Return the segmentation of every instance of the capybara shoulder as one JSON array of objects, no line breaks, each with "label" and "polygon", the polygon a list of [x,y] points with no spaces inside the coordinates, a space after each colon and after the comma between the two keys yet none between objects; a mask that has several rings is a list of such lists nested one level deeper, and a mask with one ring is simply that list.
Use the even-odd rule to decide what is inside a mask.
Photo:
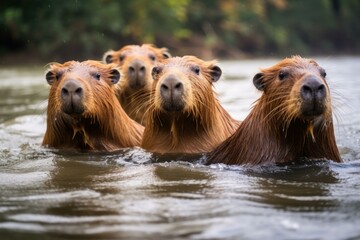
[{"label": "capybara shoulder", "polygon": [[340,162],[341,158],[336,144],[333,123],[330,91],[326,79],[326,72],[316,61],[298,56],[282,60],[272,67],[264,69],[253,77],[254,86],[263,93],[249,114],[234,134],[215,149],[209,156],[208,163],[244,164],[249,165],[284,163],[295,161],[301,158],[318,159],[327,159]]},{"label": "capybara shoulder", "polygon": [[193,56],[185,56],[183,57],[175,57],[167,59],[154,67],[152,72],[154,80],[148,113],[146,116],[146,125],[142,142],[142,147],[150,151],[161,153],[198,153],[209,152],[233,133],[239,125],[225,110],[221,105],[213,89],[213,83],[221,78],[222,70],[217,66],[215,61],[204,61]]},{"label": "capybara shoulder", "polygon": [[144,125],[144,114],[148,107],[149,95],[153,81],[151,73],[153,66],[164,59],[168,58],[171,56],[167,49],[168,48],[157,48],[156,46],[149,44],[145,44],[141,45],[127,45],[116,51],[111,50],[105,53],[102,60],[107,63],[114,63],[119,65],[122,70],[122,78],[120,83],[117,87],[117,95],[120,102],[124,109],[131,118]]},{"label": "capybara shoulder", "polygon": [[72,61],[61,64],[51,64],[46,74],[46,80],[51,86],[48,99],[47,120],[47,128],[43,141],[43,145],[53,148],[59,148],[96,151],[113,151],[125,147],[138,146],[142,137],[143,127],[128,117],[121,107],[115,95],[115,86],[118,82],[120,78],[120,73],[116,65],[106,64],[96,61],[88,61],[81,62]]}]

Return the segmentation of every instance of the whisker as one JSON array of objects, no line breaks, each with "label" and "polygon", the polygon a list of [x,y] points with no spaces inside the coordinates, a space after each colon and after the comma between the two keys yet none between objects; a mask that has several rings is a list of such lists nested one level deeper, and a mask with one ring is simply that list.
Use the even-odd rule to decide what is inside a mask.
[{"label": "whisker", "polygon": [[291,100],[287,100],[283,102],[277,106],[270,110],[264,118],[263,120],[266,121],[269,119],[270,120],[274,117],[280,114],[281,113],[286,111],[287,105],[288,107],[290,103],[291,104],[292,101]]}]

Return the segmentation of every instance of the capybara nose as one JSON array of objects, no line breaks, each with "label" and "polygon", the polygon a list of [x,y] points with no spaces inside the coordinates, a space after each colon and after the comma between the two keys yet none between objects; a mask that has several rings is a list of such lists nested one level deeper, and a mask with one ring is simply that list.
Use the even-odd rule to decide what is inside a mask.
[{"label": "capybara nose", "polygon": [[184,104],[183,102],[184,86],[183,84],[177,77],[173,76],[169,76],[165,78],[160,87],[160,93],[165,103],[165,109],[173,111],[177,111],[182,109]]},{"label": "capybara nose", "polygon": [[317,78],[313,76],[308,76],[310,77],[305,78],[302,86],[300,91],[301,98],[305,101],[314,101],[321,102],[325,100],[326,96],[326,88],[324,84]]},{"label": "capybara nose", "polygon": [[170,76],[165,79],[161,85],[160,89],[161,93],[161,95],[165,98],[170,98],[174,100],[177,98],[182,96],[184,90],[183,83],[178,79],[176,77]]},{"label": "capybara nose", "polygon": [[83,98],[83,89],[81,85],[78,81],[70,79],[71,80],[67,80],[61,89],[62,108],[65,113],[72,114],[76,113],[78,114],[84,112],[82,100]]},{"label": "capybara nose", "polygon": [[128,69],[129,83],[130,87],[135,88],[139,88],[145,86],[146,82],[146,67],[144,62],[140,60],[136,59],[137,60],[132,61],[129,66]]},{"label": "capybara nose", "polygon": [[309,76],[304,79],[303,84],[301,87],[300,91],[300,95],[302,100],[301,105],[301,110],[303,115],[306,116],[310,117],[317,116],[323,114],[326,109],[326,87],[321,81],[321,80],[314,76]]},{"label": "capybara nose", "polygon": [[63,100],[67,100],[68,98],[77,99],[82,98],[83,94],[83,90],[81,86],[77,81],[73,80],[68,80],[63,86],[61,90],[61,96]]}]

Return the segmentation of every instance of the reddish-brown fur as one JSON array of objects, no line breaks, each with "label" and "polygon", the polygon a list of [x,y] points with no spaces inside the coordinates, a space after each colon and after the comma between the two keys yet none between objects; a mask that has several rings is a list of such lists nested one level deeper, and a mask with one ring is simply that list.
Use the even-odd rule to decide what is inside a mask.
[{"label": "reddish-brown fur", "polygon": [[[320,67],[314,60],[306,59],[297,56],[283,60],[271,67],[264,69],[254,77],[254,83],[257,88],[264,91],[262,95],[254,106],[252,110],[234,134],[220,145],[209,155],[208,164],[221,163],[239,165],[239,164],[254,165],[277,163],[287,163],[301,158],[320,159],[329,159],[337,162],[341,162],[341,158],[335,140],[331,106],[331,101],[330,92],[325,79],[325,70]],[[315,79],[321,83],[326,95],[325,100],[323,105],[321,105],[324,110],[321,114],[305,115],[301,107],[304,101],[302,100],[300,91],[304,85],[304,81],[311,78]]]},{"label": "reddish-brown fur", "polygon": [[[149,110],[146,116],[146,125],[141,146],[149,151],[161,153],[201,153],[210,151],[227,138],[235,131],[239,124],[239,122],[233,119],[220,104],[213,89],[213,82],[219,80],[221,73],[220,68],[215,65],[215,61],[211,61],[207,62],[192,56],[181,57],[175,57],[167,59],[153,69],[154,84],[150,104]],[[182,110],[168,111],[164,109],[164,101],[160,93],[161,84],[169,77],[178,79],[183,84],[184,92],[181,102],[185,104]]]},{"label": "reddish-brown fur", "polygon": [[[47,129],[43,141],[43,145],[53,148],[99,151],[113,151],[121,148],[128,147],[139,146],[143,131],[143,127],[128,117],[120,105],[115,94],[115,84],[119,79],[120,75],[116,65],[105,64],[95,61],[89,61],[81,62],[71,61],[63,64],[56,63],[51,65],[46,75],[47,80],[51,86],[48,100],[47,119]],[[81,102],[84,107],[84,111],[79,114],[68,114],[63,111],[63,98],[62,94],[63,86],[70,80],[82,85],[83,97]]]},{"label": "reddish-brown fur", "polygon": [[[104,54],[103,61],[107,63],[116,63],[122,68],[122,78],[120,82],[117,86],[117,95],[120,102],[125,111],[129,116],[140,124],[144,125],[144,114],[148,107],[149,97],[153,81],[151,74],[151,71],[154,65],[165,58],[171,57],[166,48],[158,48],[150,44],[145,44],[141,45],[127,45],[117,51],[110,50]],[[144,67],[144,71],[143,82],[135,86],[131,82],[131,78],[129,72],[129,67],[136,61],[140,62]]]}]

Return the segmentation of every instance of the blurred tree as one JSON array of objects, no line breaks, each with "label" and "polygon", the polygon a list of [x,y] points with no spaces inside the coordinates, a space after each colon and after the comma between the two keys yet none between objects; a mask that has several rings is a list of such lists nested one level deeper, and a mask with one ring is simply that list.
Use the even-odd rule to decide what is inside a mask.
[{"label": "blurred tree", "polygon": [[186,8],[190,0],[159,0],[155,1],[139,0],[131,0],[127,1],[122,2],[124,10],[123,14],[123,18],[126,19],[126,24],[123,30],[123,34],[141,42],[153,42],[155,39],[155,34],[176,35],[178,31],[182,31],[182,26],[186,19]]},{"label": "blurred tree", "polygon": [[343,52],[344,53],[359,53],[360,23],[360,1],[356,0],[341,1],[337,0],[302,1],[288,0],[161,0],[154,1],[140,0],[68,0],[64,1],[50,0],[1,0],[0,5],[0,55],[27,51],[32,53],[31,57],[42,57],[52,61],[71,59],[100,58],[103,52],[110,48],[117,49],[126,44],[135,43],[152,42],[160,46],[167,46],[176,54],[194,54],[211,57],[235,57],[242,53],[256,55],[295,54],[310,53],[314,54]]}]

